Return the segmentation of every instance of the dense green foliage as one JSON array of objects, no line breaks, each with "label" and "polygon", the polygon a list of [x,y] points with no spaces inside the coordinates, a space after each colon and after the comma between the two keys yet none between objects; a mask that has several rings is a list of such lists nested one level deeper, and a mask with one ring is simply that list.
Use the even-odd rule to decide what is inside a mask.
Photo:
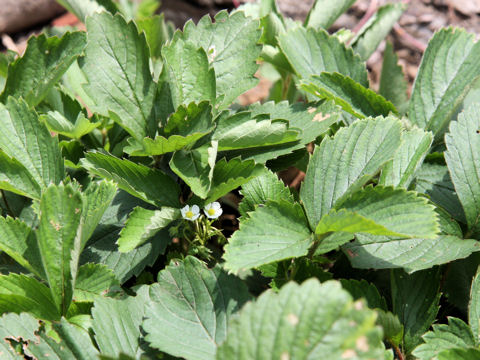
[{"label": "dense green foliage", "polygon": [[[76,31],[57,37],[32,37],[23,56],[0,55],[2,87],[0,98],[0,349],[1,359],[130,359],[184,358],[189,360],[238,359],[480,359],[480,103],[464,101],[480,76],[480,43],[462,29],[444,29],[435,34],[425,53],[409,100],[405,80],[391,46],[387,45],[379,93],[370,87],[365,63],[405,9],[403,5],[386,4],[355,34],[344,30],[330,35],[326,30],[354,1],[316,1],[304,24],[282,17],[273,0],[247,4],[230,13],[224,11],[176,30],[155,13],[157,1],[58,0],[86,23],[86,32]],[[259,69],[274,82],[267,101],[244,106],[235,102],[239,95],[255,86]],[[289,189],[276,173],[293,166],[305,172],[303,183]]]}]

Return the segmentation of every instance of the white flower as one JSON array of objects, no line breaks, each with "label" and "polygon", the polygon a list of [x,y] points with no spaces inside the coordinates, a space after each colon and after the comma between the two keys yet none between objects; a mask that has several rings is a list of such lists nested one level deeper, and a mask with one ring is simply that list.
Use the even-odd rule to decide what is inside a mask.
[{"label": "white flower", "polygon": [[193,205],[191,208],[191,210],[189,205],[187,205],[181,209],[181,213],[184,219],[191,221],[195,221],[200,215],[200,210],[198,206],[197,205]]},{"label": "white flower", "polygon": [[215,219],[219,217],[222,213],[223,211],[219,202],[213,202],[208,204],[207,204],[204,209],[204,212],[207,217],[211,219]]}]

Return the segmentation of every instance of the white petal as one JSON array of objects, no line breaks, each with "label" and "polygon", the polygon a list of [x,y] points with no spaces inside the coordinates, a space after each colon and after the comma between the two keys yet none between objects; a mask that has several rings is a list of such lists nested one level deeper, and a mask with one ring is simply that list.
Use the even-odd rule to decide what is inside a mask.
[{"label": "white petal", "polygon": [[200,215],[199,213],[196,214],[189,220],[193,221],[197,220]]},{"label": "white petal", "polygon": [[199,214],[200,210],[198,206],[197,205],[193,205],[191,210],[195,215]]},{"label": "white petal", "polygon": [[211,206],[216,210],[221,209],[221,206],[219,202],[214,202],[210,204],[212,205]]}]

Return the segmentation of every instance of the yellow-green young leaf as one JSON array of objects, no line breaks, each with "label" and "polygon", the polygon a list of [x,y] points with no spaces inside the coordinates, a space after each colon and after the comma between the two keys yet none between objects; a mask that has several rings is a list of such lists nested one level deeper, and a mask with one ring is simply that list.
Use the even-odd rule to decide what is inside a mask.
[{"label": "yellow-green young leaf", "polygon": [[453,349],[449,349],[444,351],[439,354],[438,355],[438,360],[455,360],[459,359],[466,360],[476,360],[480,359],[480,350],[473,348],[468,349],[460,348],[455,348]]},{"label": "yellow-green young leaf", "polygon": [[293,197],[288,187],[284,185],[283,181],[279,179],[275,173],[267,170],[265,173],[251,180],[242,186],[242,188],[240,192],[243,198],[238,208],[241,215],[245,217],[248,216],[248,212],[255,211],[256,206],[263,205],[270,200],[278,201],[283,200],[294,202]]},{"label": "yellow-green young leaf", "polygon": [[408,188],[414,177],[415,173],[421,166],[425,157],[429,151],[433,141],[433,137],[432,133],[423,131],[422,129],[414,128],[414,129],[402,132],[402,142],[394,156],[393,159],[388,162],[383,169],[379,181],[379,183],[383,185]]},{"label": "yellow-green young leaf", "polygon": [[236,272],[242,269],[249,269],[277,261],[306,255],[313,242],[313,237],[309,229],[302,207],[297,203],[293,203],[284,200],[267,202],[264,206],[258,208],[253,212],[249,213],[249,217],[240,222],[240,229],[233,234],[225,248],[225,268]]},{"label": "yellow-green young leaf", "polygon": [[191,150],[182,150],[175,152],[170,161],[170,167],[191,189],[193,193],[203,199],[207,197],[210,190],[217,154],[218,143],[215,140],[198,148]]},{"label": "yellow-green young leaf", "polygon": [[111,0],[55,0],[59,3],[72,13],[79,19],[84,22],[87,16],[90,16],[98,12],[107,11],[111,12],[112,14],[116,13],[118,9],[115,3]]},{"label": "yellow-green young leaf", "polygon": [[370,116],[377,116],[381,115],[386,116],[391,113],[396,114],[398,113],[394,105],[381,96],[348,77],[336,72],[331,73],[323,72],[319,75],[314,75],[307,79],[300,81],[300,88],[322,99],[332,100],[345,111],[358,118],[364,118]]},{"label": "yellow-green young leaf", "polygon": [[113,271],[103,264],[98,264],[88,263],[79,267],[76,279],[74,292],[73,296],[76,301],[94,301],[97,297],[102,295],[115,285],[120,285],[113,272]]},{"label": "yellow-green young leaf", "polygon": [[478,225],[480,218],[480,159],[478,155],[480,151],[480,135],[478,132],[480,125],[480,105],[474,104],[460,114],[457,121],[450,124],[450,131],[445,136],[445,141],[447,148],[445,153],[445,158],[456,193],[462,205],[466,218],[469,229],[475,229]]},{"label": "yellow-green young leaf", "polygon": [[70,66],[81,54],[85,46],[85,35],[82,31],[81,32],[67,33],[61,38],[55,37],[47,37],[43,34],[36,37],[32,36],[29,40],[24,55],[13,62],[9,66],[7,79],[4,90],[0,97],[1,101],[5,103],[8,96],[21,97],[31,106],[35,106],[41,102],[48,92],[67,70]]},{"label": "yellow-green young leaf", "polygon": [[[144,32],[146,37],[147,42],[150,48],[150,53],[151,57],[157,59],[161,58],[161,48],[170,38],[169,30],[166,22],[165,21],[164,12],[159,15],[150,16],[136,20],[137,26],[139,30]],[[152,2],[158,6],[160,3],[156,0]],[[140,4],[146,3],[148,1],[142,1]]]},{"label": "yellow-green young leaf", "polygon": [[475,347],[475,340],[472,331],[468,325],[460,319],[453,317],[448,317],[448,325],[444,324],[435,324],[432,326],[433,330],[426,333],[422,336],[424,343],[415,348],[412,353],[414,356],[420,360],[426,360],[437,359],[439,353],[449,349]]},{"label": "yellow-green young leaf", "polygon": [[384,334],[384,338],[391,344],[396,346],[400,346],[403,340],[404,328],[399,319],[398,316],[388,311],[379,309],[375,309],[378,315],[377,321],[377,325],[381,326],[383,330]]},{"label": "yellow-green young leaf", "polygon": [[45,275],[40,255],[36,237],[32,229],[26,224],[20,220],[9,217],[6,218],[0,217],[0,250],[4,252],[8,255],[24,268],[41,278],[45,278]]},{"label": "yellow-green young leaf", "polygon": [[336,36],[329,35],[326,31],[321,29],[317,30],[312,28],[294,27],[284,34],[279,36],[279,44],[282,51],[288,60],[297,75],[301,78],[308,79],[313,75],[317,75],[323,72],[337,72],[356,81],[363,86],[368,87],[368,83],[367,72],[365,64],[358,55],[355,55],[351,48],[347,48],[344,44],[340,42]]},{"label": "yellow-green young leaf", "polygon": [[475,81],[480,75],[480,62],[476,60],[480,57],[480,42],[474,42],[475,35],[458,28],[449,28],[438,31],[430,41],[422,60],[415,82],[410,102],[408,113],[409,120],[420,127],[433,132],[437,139],[443,134],[458,106],[462,101]]},{"label": "yellow-green young leaf", "polygon": [[241,94],[255,86],[258,82],[254,75],[258,69],[256,61],[262,48],[257,44],[261,34],[258,21],[246,16],[243,12],[235,12],[229,15],[225,10],[217,13],[213,23],[209,16],[204,16],[196,25],[191,21],[187,22],[184,28],[183,38],[187,41],[193,43],[195,47],[202,47],[208,57],[208,61],[215,71],[217,105],[220,110],[227,108]]},{"label": "yellow-green young leaf", "polygon": [[384,164],[393,157],[395,152],[400,144],[401,124],[394,118],[377,118],[356,121],[348,127],[340,129],[333,138],[325,137],[320,145],[316,147],[307,169],[305,180],[301,188],[300,194],[311,228],[315,229],[320,220],[339,200],[344,199],[367,183],[372,177],[376,175]]},{"label": "yellow-green young leaf", "polygon": [[317,279],[309,279],[301,285],[291,282],[286,285],[277,293],[270,290],[264,293],[254,302],[249,303],[229,322],[227,339],[217,350],[216,359],[266,359],[347,359],[351,357],[357,359],[383,359],[385,355],[381,329],[375,326],[376,314],[361,301],[353,302],[352,297],[344,290],[337,281],[327,281],[321,285]]},{"label": "yellow-green young leaf", "polygon": [[172,263],[159,273],[158,282],[150,286],[149,293],[151,300],[148,304],[146,311],[146,318],[141,326],[147,334],[145,338],[151,346],[171,355],[191,360],[209,360],[214,358],[217,346],[223,342],[227,336],[227,324],[233,314],[239,310],[251,297],[246,286],[239,278],[228,274],[218,265],[210,269],[198,259],[190,256],[184,260]]},{"label": "yellow-green young leaf", "polygon": [[282,144],[298,140],[299,131],[289,128],[288,122],[281,120],[274,121],[269,119],[262,120],[253,118],[249,112],[239,112],[230,117],[221,117],[213,134],[212,139],[218,142],[218,149],[219,151],[255,148]]},{"label": "yellow-green young leaf", "polygon": [[60,319],[60,314],[48,287],[44,284],[32,277],[21,274],[10,273],[9,275],[0,275],[0,313],[11,312],[19,313],[28,312],[40,319],[52,321]]},{"label": "yellow-green young leaf", "polygon": [[224,158],[216,163],[213,171],[212,184],[205,203],[215,201],[225,195],[252,179],[262,174],[265,168],[262,164],[257,164],[252,160],[247,160],[243,161],[239,158],[234,158],[228,161]]},{"label": "yellow-green young leaf", "polygon": [[439,291],[440,277],[440,273],[438,267],[433,269],[421,271],[408,275],[401,269],[391,271],[392,300],[393,306],[393,311],[398,317],[404,328],[403,345],[402,347],[408,355],[417,345],[421,343],[421,336],[428,330],[435,319],[439,308],[439,303],[441,295]]},{"label": "yellow-green young leaf", "polygon": [[10,157],[1,150],[0,151],[0,188],[14,193],[34,199],[40,199],[41,193],[41,187],[35,180],[29,171],[16,159]]},{"label": "yellow-green young leaf", "polygon": [[122,353],[133,357],[136,359],[141,357],[144,352],[142,341],[142,332],[141,325],[144,318],[148,315],[146,312],[149,299],[148,287],[144,286],[138,289],[135,297],[129,296],[122,299],[117,299],[102,297],[97,298],[92,309],[92,325],[95,335],[95,339],[102,354],[116,358]]},{"label": "yellow-green young leaf", "polygon": [[192,102],[200,102],[206,100],[213,104],[215,103],[216,93],[215,73],[213,68],[211,68],[205,50],[192,43],[177,37],[162,48],[162,53],[164,64],[160,80],[162,86],[160,94],[164,101],[170,102],[171,109],[175,110],[181,105],[186,105]]},{"label": "yellow-green young leaf", "polygon": [[92,110],[104,115],[111,117],[133,137],[140,140],[147,136],[154,136],[159,121],[155,115],[154,108],[157,86],[152,77],[149,66],[149,49],[143,33],[139,34],[134,22],[127,23],[122,16],[118,15],[113,16],[106,12],[94,14],[87,18],[87,44],[84,57],[79,59],[79,63],[88,83],[83,85],[85,92],[96,103]]},{"label": "yellow-green young leaf", "polygon": [[310,10],[304,23],[304,25],[308,27],[328,29],[335,21],[341,15],[356,1],[354,0],[338,0],[334,2],[327,0],[315,0],[315,2]]},{"label": "yellow-green young leaf", "polygon": [[19,161],[28,171],[37,184],[43,189],[52,183],[57,185],[64,177],[64,169],[63,160],[58,143],[58,137],[52,137],[49,131],[43,124],[39,122],[37,115],[34,110],[31,110],[23,100],[17,100],[10,96],[7,101],[6,105],[0,104],[0,148],[7,155]]},{"label": "yellow-green young leaf", "polygon": [[383,54],[383,58],[382,69],[379,88],[379,94],[389,101],[393,103],[402,115],[406,111],[408,106],[407,87],[407,81],[402,68],[398,63],[398,57],[394,52],[393,46],[388,40]]},{"label": "yellow-green young leaf", "polygon": [[407,7],[405,4],[399,3],[394,4],[388,4],[380,7],[370,18],[360,30],[350,44],[356,53],[358,53],[363,60],[367,60],[376,49],[380,43],[388,34]]},{"label": "yellow-green young leaf", "polygon": [[83,205],[82,194],[71,185],[56,185],[50,185],[42,195],[39,208],[39,227],[37,233],[37,237],[42,261],[52,296],[58,312],[62,315],[66,314],[72,299],[73,291],[81,245],[81,238],[79,234],[79,228],[81,224]]},{"label": "yellow-green young leaf", "polygon": [[139,207],[136,207],[130,215],[124,227],[120,233],[120,236],[117,242],[120,252],[128,252],[141,245],[154,236],[157,232],[166,227],[175,220],[181,217],[179,210],[177,209],[165,207],[160,210],[150,210]]},{"label": "yellow-green young leaf", "polygon": [[179,187],[172,178],[162,172],[134,162],[124,159],[120,159],[111,155],[95,152],[89,152],[84,159],[81,160],[81,165],[90,172],[94,174],[117,183],[118,187],[143,200],[159,207],[164,206],[179,207]]},{"label": "yellow-green young leaf", "polygon": [[473,278],[470,295],[470,299],[468,312],[469,318],[469,324],[472,330],[477,347],[480,343],[480,267],[479,267],[474,278]]}]

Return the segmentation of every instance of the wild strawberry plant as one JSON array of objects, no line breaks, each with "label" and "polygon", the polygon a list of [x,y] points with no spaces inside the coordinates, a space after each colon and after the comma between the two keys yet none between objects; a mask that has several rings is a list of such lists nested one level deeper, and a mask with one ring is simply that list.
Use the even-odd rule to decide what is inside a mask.
[{"label": "wild strawberry plant", "polygon": [[[325,31],[354,1],[316,1],[303,25],[281,16],[272,0],[247,5],[231,13],[223,12],[177,31],[155,14],[156,2],[60,1],[86,23],[86,31],[67,32],[60,37],[32,36],[23,55],[2,54],[0,64],[3,88],[0,97],[0,245],[1,253],[0,298],[1,358],[72,359],[152,359],[156,358],[215,359],[477,359],[480,355],[480,275],[479,266],[480,170],[480,106],[475,101],[476,80],[480,77],[480,43],[462,29],[442,29],[429,42],[409,100],[403,75],[391,46],[386,47],[379,92],[370,88],[365,63],[405,8],[399,4],[384,5],[356,35],[344,29],[332,35]],[[243,106],[235,102],[238,96],[256,85],[259,66],[275,79],[267,102]],[[288,188],[276,173],[291,166],[306,172],[299,188]],[[228,227],[223,219],[234,219]]]}]

